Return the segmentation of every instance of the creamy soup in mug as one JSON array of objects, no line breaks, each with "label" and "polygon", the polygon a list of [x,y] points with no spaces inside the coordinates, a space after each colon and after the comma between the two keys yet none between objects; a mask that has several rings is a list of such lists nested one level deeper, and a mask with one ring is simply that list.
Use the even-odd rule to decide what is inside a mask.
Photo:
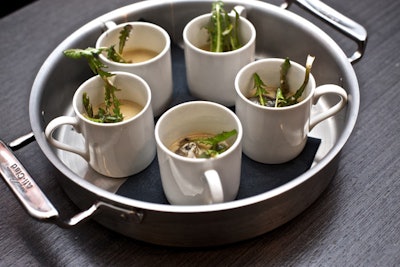
[{"label": "creamy soup in mug", "polygon": [[138,63],[146,61],[151,59],[157,56],[158,54],[159,53],[152,50],[143,48],[136,48],[134,49],[129,49],[125,51],[123,51],[122,56],[127,62],[132,63]]},{"label": "creamy soup in mug", "polygon": [[206,133],[198,133],[194,134],[191,134],[185,137],[179,139],[172,144],[169,148],[170,150],[179,155],[190,158],[209,158],[217,155],[210,154],[210,150],[217,150],[221,153],[229,148],[229,144],[225,141],[218,142],[217,147],[212,147],[212,145],[205,140],[215,137],[215,135]]},{"label": "creamy soup in mug", "polygon": [[[143,106],[135,102],[127,100],[120,100],[121,105],[120,106],[120,110],[124,117],[124,120],[127,120],[137,115],[143,108]],[[93,108],[93,110],[96,114],[98,112],[99,108],[101,108],[105,109],[105,103],[102,103],[102,104],[98,106]]]}]

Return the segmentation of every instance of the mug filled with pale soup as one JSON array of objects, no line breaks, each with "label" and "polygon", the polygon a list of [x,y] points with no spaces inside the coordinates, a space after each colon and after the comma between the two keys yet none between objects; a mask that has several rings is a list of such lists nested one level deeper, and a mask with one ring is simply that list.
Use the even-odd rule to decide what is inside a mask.
[{"label": "mug filled with pale soup", "polygon": [[253,24],[249,20],[244,17],[245,11],[242,7],[234,7],[232,11],[225,11],[222,1],[218,1],[210,5],[211,12],[195,17],[186,24],[183,31],[184,51],[186,70],[186,74],[189,91],[192,95],[202,100],[212,101],[229,107],[234,106],[236,96],[234,86],[234,81],[236,74],[241,68],[255,59],[255,50],[256,30]]},{"label": "mug filled with pale soup", "polygon": [[[151,104],[151,92],[147,83],[140,77],[131,73],[119,72],[112,72],[110,77],[106,79],[98,75],[86,80],[76,91],[73,97],[72,104],[74,115],[55,117],[46,127],[45,134],[50,144],[59,149],[80,155],[94,170],[103,175],[116,178],[126,177],[137,173],[145,169],[156,156],[156,147],[154,135],[154,119]],[[84,142],[84,147],[75,147],[57,138],[57,128],[66,127],[73,127],[75,131],[83,136]],[[106,92],[109,88],[115,88],[114,92]],[[110,107],[105,102],[113,102]],[[111,94],[115,96],[108,99]]]},{"label": "mug filled with pale soup", "polygon": [[124,71],[138,75],[144,79],[148,84],[152,93],[152,106],[155,117],[167,109],[169,104],[172,99],[173,87],[172,67],[170,41],[169,34],[161,27],[153,23],[137,21],[124,23],[118,25],[111,21],[105,23],[107,30],[100,35],[96,42],[96,48],[113,48],[113,53],[108,49],[99,55],[99,59],[106,65],[108,71]]},{"label": "mug filled with pale soup", "polygon": [[236,198],[240,182],[242,147],[242,128],[241,123],[235,113],[221,104],[207,101],[190,101],[175,106],[165,112],[158,120],[155,129],[155,135],[157,146],[157,154],[163,189],[169,203],[176,205],[192,205],[213,204],[231,201]]},{"label": "mug filled with pale soup", "polygon": [[[243,141],[243,152],[251,159],[261,163],[276,164],[287,162],[297,157],[305,147],[309,133],[316,125],[340,112],[347,105],[347,93],[342,87],[332,84],[317,85],[311,70],[315,57],[307,55],[304,66],[287,58],[272,58],[260,59],[245,66],[238,72],[235,80],[236,98],[235,112],[243,123],[244,134]],[[333,105],[317,112],[312,112],[319,99],[325,97],[331,97]]]}]

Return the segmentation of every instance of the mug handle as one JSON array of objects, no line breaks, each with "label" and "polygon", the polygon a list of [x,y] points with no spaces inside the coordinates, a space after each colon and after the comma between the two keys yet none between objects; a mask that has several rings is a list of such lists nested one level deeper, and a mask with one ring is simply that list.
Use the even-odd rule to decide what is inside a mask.
[{"label": "mug handle", "polygon": [[347,92],[341,87],[337,85],[333,84],[327,84],[319,86],[315,90],[315,92],[313,98],[313,105],[315,105],[318,101],[321,96],[327,94],[335,94],[341,97],[338,103],[331,107],[327,110],[315,116],[314,116],[310,119],[309,130],[311,131],[317,124],[326,119],[336,114],[337,113],[346,106],[347,100]]},{"label": "mug handle", "polygon": [[79,133],[81,132],[79,126],[78,121],[75,117],[65,116],[59,116],[61,117],[54,118],[47,126],[45,130],[45,135],[48,140],[50,144],[57,148],[77,154],[84,158],[87,161],[89,161],[89,154],[87,150],[85,149],[79,149],[69,145],[63,143],[59,141],[53,137],[53,132],[59,127],[63,125],[70,125]]},{"label": "mug handle", "polygon": [[207,183],[210,194],[210,199],[208,202],[209,204],[222,203],[224,200],[224,196],[223,189],[220,177],[217,171],[215,170],[208,170],[204,172],[204,176],[203,177],[206,182]]},{"label": "mug handle", "polygon": [[[204,204],[222,203],[224,199],[224,196],[222,184],[219,174],[216,170],[211,169],[204,172],[203,176],[201,178],[206,185],[206,189],[207,188],[210,195],[204,194]],[[168,160],[172,173],[173,178],[174,177],[176,183],[181,191],[186,193],[186,195],[190,195],[192,196],[203,193],[203,188],[195,187],[188,183],[172,160],[169,157]]]}]

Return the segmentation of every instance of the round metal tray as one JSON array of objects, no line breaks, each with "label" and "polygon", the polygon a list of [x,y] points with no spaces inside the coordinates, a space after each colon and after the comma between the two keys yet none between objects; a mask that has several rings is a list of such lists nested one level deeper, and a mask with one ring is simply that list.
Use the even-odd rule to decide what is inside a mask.
[{"label": "round metal tray", "polygon": [[[62,115],[72,115],[71,100],[74,92],[82,82],[92,75],[86,64],[64,57],[62,53],[65,49],[93,47],[97,38],[105,29],[104,23],[111,21],[118,23],[129,21],[144,20],[160,25],[169,33],[173,43],[172,51],[174,82],[174,96],[171,106],[194,99],[187,90],[182,44],[182,31],[187,22],[194,17],[210,11],[212,1],[155,1],[149,0],[126,6],[103,15],[84,25],[64,40],[48,57],[38,73],[32,88],[29,111],[32,129],[39,146],[50,161],[62,174],[58,179],[61,185],[73,202],[83,210],[95,207],[96,211],[90,215],[93,219],[110,229],[133,238],[147,242],[162,245],[192,247],[226,244],[250,238],[267,232],[291,220],[316,200],[332,179],[338,166],[341,150],[353,130],[359,110],[359,89],[357,79],[349,59],[341,49],[326,33],[310,22],[287,10],[259,1],[224,1],[227,11],[240,4],[246,8],[246,16],[255,26],[257,32],[256,43],[256,57],[287,57],[298,62],[304,62],[308,53],[317,57],[313,67],[313,74],[318,84],[332,83],[341,85],[348,92],[349,100],[347,107],[338,114],[315,127],[311,133],[305,152],[298,159],[286,164],[273,166],[257,164],[244,156],[241,183],[237,200],[225,203],[210,205],[184,206],[169,205],[163,195],[156,158],[149,168],[141,173],[125,179],[114,179],[102,176],[92,171],[84,161],[77,156],[54,149],[45,139],[44,129],[52,118]],[[56,136],[70,143],[82,144],[82,138],[66,126]],[[325,97],[314,107],[313,112],[324,110],[337,100]]]}]

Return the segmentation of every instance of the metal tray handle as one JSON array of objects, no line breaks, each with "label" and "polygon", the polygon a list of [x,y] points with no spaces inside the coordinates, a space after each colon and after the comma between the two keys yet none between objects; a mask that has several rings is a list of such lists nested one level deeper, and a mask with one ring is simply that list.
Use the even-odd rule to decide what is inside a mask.
[{"label": "metal tray handle", "polygon": [[[39,187],[21,163],[15,156],[9,147],[5,143],[0,140],[0,173],[6,183],[15,195],[30,216],[41,221],[54,223],[63,228],[70,228],[92,217],[104,208],[111,209],[120,213],[120,217],[130,221],[134,219],[135,221],[139,222],[142,220],[143,214],[139,212],[124,209],[99,201],[95,203],[87,209],[66,220],[61,220],[58,212]],[[32,139],[33,135],[32,134],[28,134],[10,143],[16,148]]]},{"label": "metal tray handle", "polygon": [[349,18],[345,16],[329,6],[322,2],[318,0],[286,0],[281,6],[282,8],[287,9],[294,3],[314,15],[326,22],[345,35],[356,42],[358,47],[356,51],[349,57],[349,61],[353,64],[357,62],[361,59],[365,52],[367,40],[367,32],[365,28],[361,25]]}]

